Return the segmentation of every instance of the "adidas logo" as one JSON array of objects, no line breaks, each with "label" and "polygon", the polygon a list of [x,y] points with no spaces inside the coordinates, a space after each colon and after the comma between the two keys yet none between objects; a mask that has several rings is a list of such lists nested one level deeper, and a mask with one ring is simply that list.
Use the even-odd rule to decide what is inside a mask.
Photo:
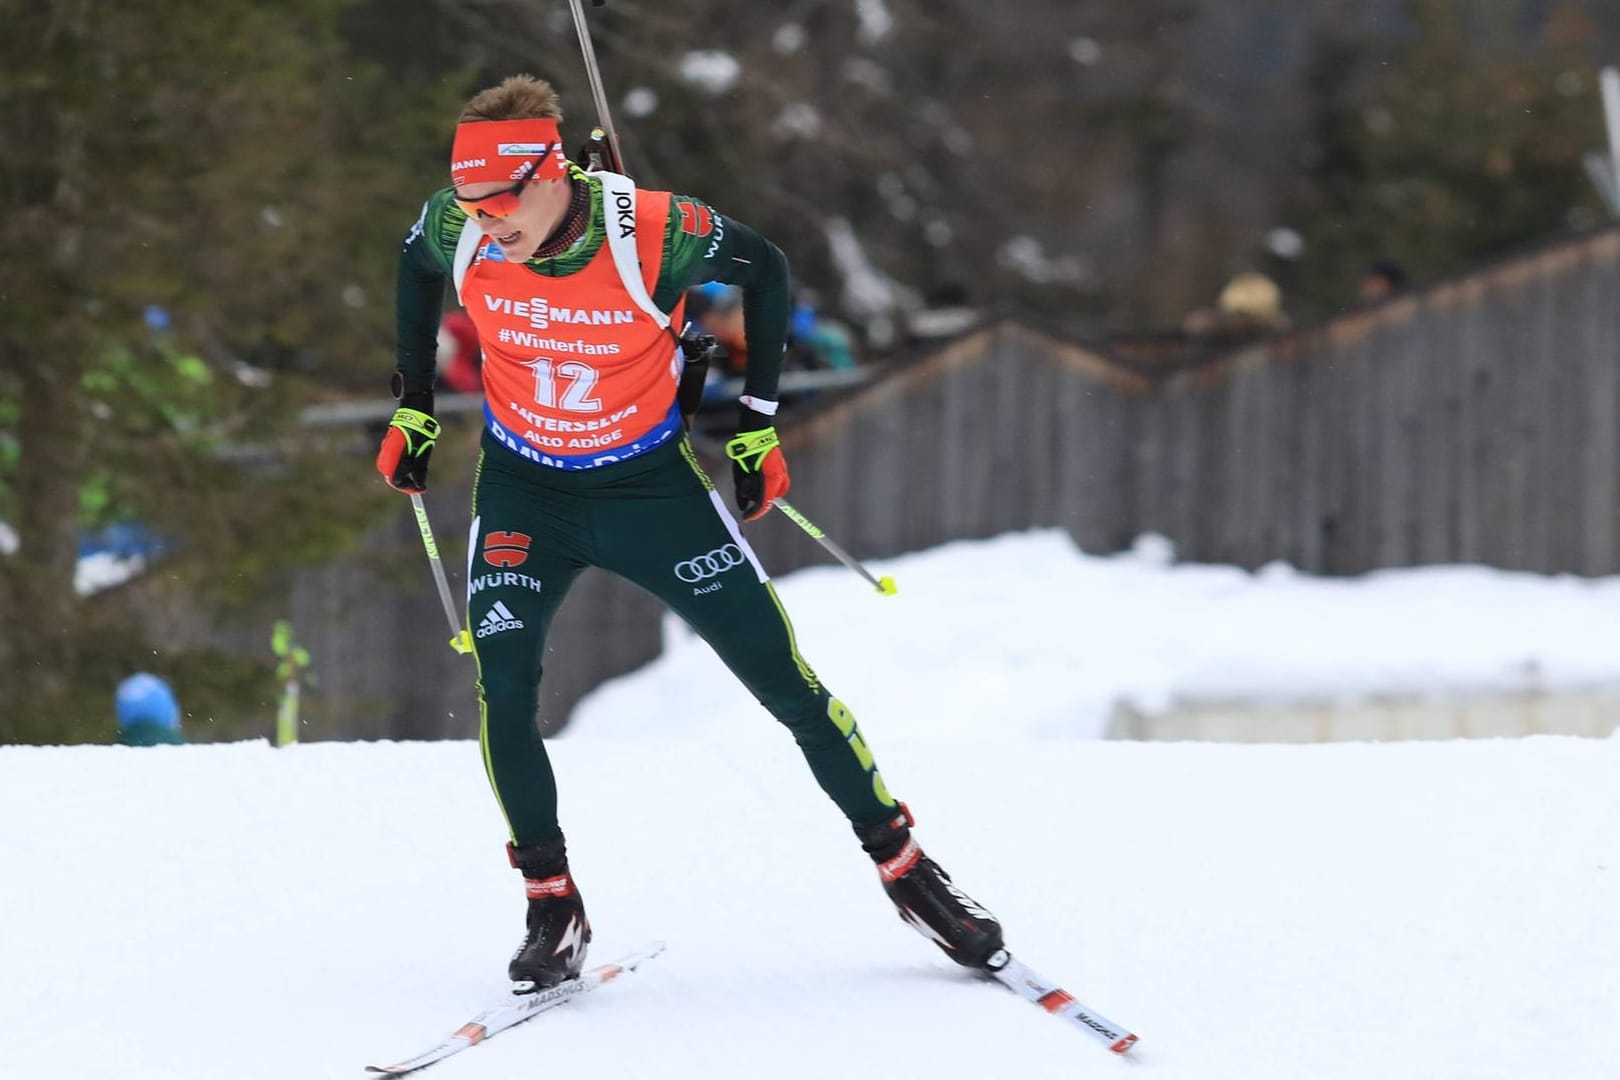
[{"label": "adidas logo", "polygon": [[524,623],[515,617],[502,601],[497,601],[486,614],[476,630],[476,636],[481,639],[509,630],[524,628]]}]

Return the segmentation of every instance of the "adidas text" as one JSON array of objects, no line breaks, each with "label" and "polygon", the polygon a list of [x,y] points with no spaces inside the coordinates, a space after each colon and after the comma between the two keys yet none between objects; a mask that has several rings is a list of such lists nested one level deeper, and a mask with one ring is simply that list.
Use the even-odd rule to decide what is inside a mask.
[{"label": "adidas text", "polygon": [[497,601],[486,614],[476,630],[476,637],[482,639],[505,631],[524,628],[524,623],[515,617],[503,602]]}]

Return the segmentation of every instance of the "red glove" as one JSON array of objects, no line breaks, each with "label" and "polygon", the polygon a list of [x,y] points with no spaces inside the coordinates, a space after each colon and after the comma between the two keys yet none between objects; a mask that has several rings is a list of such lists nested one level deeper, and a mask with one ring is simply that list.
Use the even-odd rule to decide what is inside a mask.
[{"label": "red glove", "polygon": [[400,406],[393,415],[376,459],[376,467],[388,483],[397,490],[410,493],[425,492],[428,462],[441,427],[432,415],[433,393],[429,392],[407,392],[400,398]]},{"label": "red glove", "polygon": [[756,412],[745,405],[741,412],[738,434],[726,444],[726,454],[732,461],[737,506],[745,521],[755,520],[767,512],[775,500],[789,493],[790,477],[771,418]]}]

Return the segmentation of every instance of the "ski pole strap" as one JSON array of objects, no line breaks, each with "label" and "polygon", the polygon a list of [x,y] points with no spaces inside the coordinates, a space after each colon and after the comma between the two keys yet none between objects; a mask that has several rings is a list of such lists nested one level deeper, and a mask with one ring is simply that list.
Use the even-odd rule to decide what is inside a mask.
[{"label": "ski pole strap", "polygon": [[728,457],[750,473],[759,471],[763,459],[770,451],[779,447],[780,443],[774,426],[752,431],[739,433],[726,443],[725,449]]},{"label": "ski pole strap", "polygon": [[400,430],[404,436],[406,444],[406,452],[413,457],[420,454],[425,447],[432,447],[440,433],[440,424],[433,416],[419,410],[407,408],[398,408],[390,421],[390,426]]}]

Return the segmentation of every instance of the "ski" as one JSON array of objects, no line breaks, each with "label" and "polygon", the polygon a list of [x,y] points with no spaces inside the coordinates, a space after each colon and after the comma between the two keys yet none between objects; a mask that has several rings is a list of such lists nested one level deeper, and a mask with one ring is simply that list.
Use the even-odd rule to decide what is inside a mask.
[{"label": "ski", "polygon": [[403,1076],[425,1068],[607,983],[627,971],[633,971],[665,949],[663,942],[656,942],[615,962],[589,969],[576,978],[534,994],[512,995],[508,1003],[481,1012],[432,1049],[392,1065],[367,1065],[366,1072],[388,1076]]},{"label": "ski", "polygon": [[1072,995],[1038,973],[1003,949],[991,957],[988,966],[988,974],[1025,999],[1040,1006],[1053,1015],[1071,1022],[1116,1054],[1124,1055],[1138,1042],[1138,1036],[1081,1003]]}]

